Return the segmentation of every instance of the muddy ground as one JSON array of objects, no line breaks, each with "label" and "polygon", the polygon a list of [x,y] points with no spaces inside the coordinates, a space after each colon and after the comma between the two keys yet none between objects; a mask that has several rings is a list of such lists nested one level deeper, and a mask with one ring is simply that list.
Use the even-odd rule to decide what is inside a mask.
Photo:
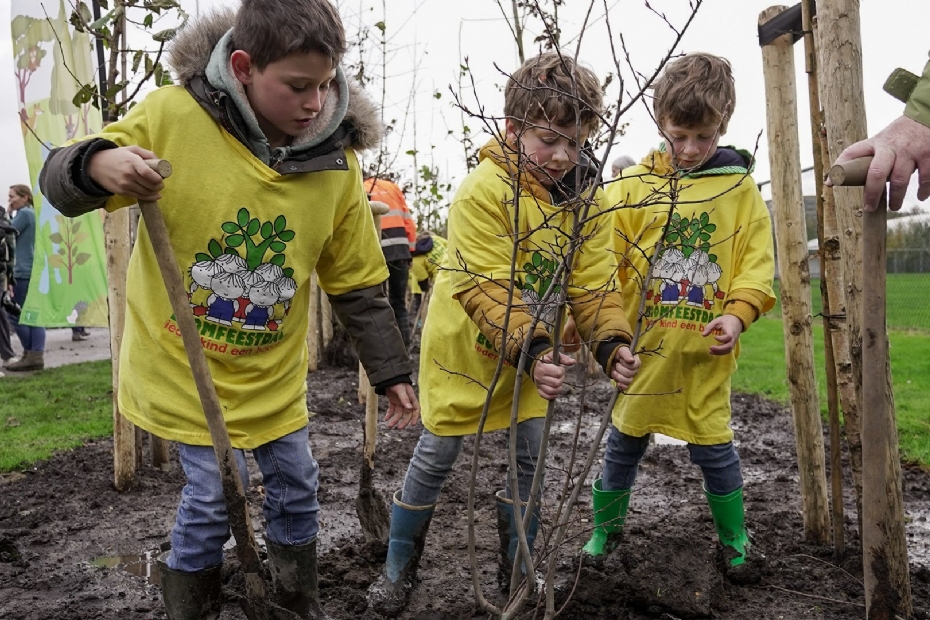
[{"label": "muddy ground", "polygon": [[[830,549],[804,543],[791,419],[787,409],[758,397],[735,394],[732,413],[746,480],[748,521],[759,552],[767,558],[758,584],[733,586],[718,572],[714,528],[702,493],[699,469],[689,463],[685,447],[653,445],[643,462],[622,544],[600,570],[578,565],[576,558],[590,524],[590,496],[587,490],[573,519],[569,537],[556,557],[555,601],[565,619],[719,618],[737,620],[821,618],[838,620],[864,617],[861,561],[849,480],[845,497],[847,553],[837,560]],[[164,619],[157,580],[148,561],[167,539],[184,477],[177,466],[167,472],[144,466],[133,491],[118,495],[112,487],[111,441],[99,441],[0,479],[0,618],[14,620]],[[320,538],[320,581],[323,606],[335,619],[378,618],[366,610],[365,592],[381,569],[377,550],[363,541],[354,508],[361,462],[361,406],[357,403],[355,371],[327,369],[310,376],[311,444],[321,467],[322,532]],[[417,586],[401,619],[487,618],[476,606],[468,564],[465,502],[473,442],[469,439],[433,519]],[[504,601],[496,582],[497,539],[493,496],[504,478],[505,433],[492,433],[482,444],[476,508],[477,553],[483,594],[495,605]],[[578,414],[584,408],[581,445],[587,446],[609,397],[609,386],[599,381],[587,391],[583,408],[579,390],[560,401],[551,442],[543,535],[550,531],[552,511],[558,500]],[[905,500],[915,618],[930,620],[930,472],[905,466]],[[390,431],[380,435],[375,483],[385,499],[399,486],[418,433]],[[227,551],[227,587],[232,593],[241,585],[233,549]],[[245,618],[233,603],[226,604],[223,620]],[[258,490],[253,485],[253,516],[259,532]],[[530,604],[523,615],[532,618],[536,609]]]}]

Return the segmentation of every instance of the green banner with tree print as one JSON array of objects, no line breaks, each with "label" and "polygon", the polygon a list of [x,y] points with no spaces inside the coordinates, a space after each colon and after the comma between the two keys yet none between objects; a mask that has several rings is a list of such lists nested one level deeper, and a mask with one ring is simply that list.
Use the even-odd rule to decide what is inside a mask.
[{"label": "green banner with tree print", "polygon": [[36,245],[29,290],[20,321],[25,324],[45,327],[90,326],[107,326],[108,320],[105,242],[102,224],[102,210],[73,219],[65,217],[41,195],[38,185],[38,175],[50,150],[74,138],[98,132],[101,127],[101,114],[89,102],[79,103],[89,97],[78,97],[82,84],[93,83],[95,69],[91,54],[91,40],[86,33],[75,31],[68,22],[70,6],[63,0],[12,0],[11,28],[18,106],[36,213]]}]

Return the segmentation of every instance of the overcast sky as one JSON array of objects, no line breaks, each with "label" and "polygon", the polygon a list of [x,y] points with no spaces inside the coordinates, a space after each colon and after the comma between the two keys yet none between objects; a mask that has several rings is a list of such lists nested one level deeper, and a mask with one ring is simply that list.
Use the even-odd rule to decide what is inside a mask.
[{"label": "overcast sky", "polygon": [[[388,0],[343,0],[340,4],[350,39],[357,36],[358,24],[384,20],[388,37],[386,119],[398,118],[399,129],[391,144],[398,168],[410,168],[413,160],[403,153],[416,147],[422,158],[431,153],[433,162],[454,181],[464,174],[461,145],[456,138],[462,127],[460,112],[453,107],[449,87],[455,88],[460,65],[467,56],[477,88],[464,94],[468,106],[484,106],[488,114],[500,114],[504,78],[494,65],[511,72],[517,65],[516,49],[501,11],[495,0]],[[678,49],[682,52],[706,51],[727,57],[733,64],[737,90],[736,111],[723,142],[752,150],[761,131],[756,181],[769,179],[765,124],[765,103],[761,56],[757,35],[758,14],[772,3],[761,0],[706,0]],[[926,62],[930,41],[926,28],[930,21],[930,3],[925,0],[862,1],[861,6],[865,95],[868,126],[873,133],[902,113],[903,105],[881,90],[887,75],[899,65],[919,74]],[[649,74],[669,48],[675,35],[657,16],[645,10],[643,0],[606,0],[613,41],[619,47],[620,33],[626,41],[635,69]],[[0,71],[9,77],[0,81],[0,125],[5,147],[0,154],[0,184],[24,183],[28,178],[18,122],[9,29],[7,20],[0,18]],[[602,75],[614,70],[603,0],[597,1],[581,44],[580,59]],[[655,126],[642,106],[635,107],[623,120],[630,125],[611,153],[611,158],[624,153],[639,158],[658,142]],[[812,164],[804,68],[800,42],[796,53],[802,168]],[[589,2],[585,0],[568,0],[560,12],[564,47],[574,51]],[[670,23],[681,27],[687,14],[688,0],[665,0],[651,3],[665,10]],[[190,15],[234,2],[227,0],[181,0]],[[368,52],[369,71],[380,76],[380,51]],[[0,0],[0,15],[10,15],[11,0]],[[382,97],[379,81],[368,86],[376,100]],[[529,32],[524,39],[529,50],[536,32]],[[474,119],[464,121],[475,130],[482,124]],[[812,191],[811,176],[805,176],[805,190]]]}]

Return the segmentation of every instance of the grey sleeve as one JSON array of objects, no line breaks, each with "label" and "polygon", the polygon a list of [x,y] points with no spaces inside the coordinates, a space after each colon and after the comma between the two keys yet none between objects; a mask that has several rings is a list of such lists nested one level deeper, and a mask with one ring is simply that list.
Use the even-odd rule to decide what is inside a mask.
[{"label": "grey sleeve", "polygon": [[[329,297],[333,310],[344,327],[373,386],[390,385],[401,382],[408,382],[412,369],[401,334],[381,284]],[[407,381],[395,381],[400,377],[408,377]]]},{"label": "grey sleeve", "polygon": [[87,164],[93,155],[103,150],[118,147],[114,142],[100,138],[96,138],[57,148],[51,151],[39,175],[39,184],[44,197],[60,212],[67,217],[76,217],[103,207],[112,194],[95,183],[90,177],[87,171]]}]

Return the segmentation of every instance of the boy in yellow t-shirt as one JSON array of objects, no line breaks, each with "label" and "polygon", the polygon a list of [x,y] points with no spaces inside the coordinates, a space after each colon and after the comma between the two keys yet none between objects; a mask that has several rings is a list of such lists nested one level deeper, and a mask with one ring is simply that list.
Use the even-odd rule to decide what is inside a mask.
[{"label": "boy in yellow t-shirt", "polygon": [[[632,320],[643,294],[646,298],[646,316],[651,325],[638,344],[645,350],[661,351],[645,360],[637,380],[637,396],[619,400],[614,410],[602,477],[594,483],[595,531],[583,550],[591,556],[603,557],[618,544],[639,462],[654,431],[686,441],[692,461],[702,468],[705,492],[721,543],[728,555],[727,572],[733,577],[751,574],[744,566],[749,543],[744,521],[741,471],[730,425],[730,379],[736,368],[739,335],[774,304],[772,289],[774,258],[769,212],[749,173],[753,164],[749,153],[718,145],[735,106],[735,89],[729,62],[708,54],[690,54],[669,63],[655,85],[654,112],[664,143],[638,166],[624,170],[624,179],[611,185],[608,194],[612,204],[627,203],[630,207],[617,210],[616,228],[627,235],[615,237],[617,254],[626,258],[619,272],[625,306]],[[669,222],[668,200],[655,200],[656,194],[670,189],[677,183],[678,204]],[[660,240],[664,243],[655,257],[631,247],[629,239],[638,239],[638,248],[654,248]],[[642,291],[641,278],[648,272],[649,260],[655,261],[652,278]]]},{"label": "boy in yellow t-shirt", "polygon": [[[245,477],[243,449],[251,450],[263,474],[265,539],[279,604],[305,618],[324,618],[318,596],[316,539],[319,528],[318,468],[309,446],[306,389],[308,323],[311,275],[314,271],[351,337],[375,388],[389,397],[387,424],[403,427],[417,422],[419,405],[410,385],[411,370],[400,334],[382,289],[387,273],[354,149],[373,147],[381,136],[374,107],[361,90],[349,83],[339,63],[346,46],[342,21],[329,0],[243,0],[237,13],[223,10],[186,25],[172,45],[171,62],[182,85],[160,88],[97,136],[51,152],[40,179],[44,195],[62,212],[71,217],[101,207],[115,209],[139,200],[159,200],[175,253],[185,273],[186,284],[233,445]],[[172,548],[160,567],[168,618],[217,617],[221,601],[221,563],[229,529],[219,472],[202,410],[148,236],[143,227],[129,266],[126,325],[121,354],[119,405],[122,413],[141,428],[176,442],[187,479],[171,536]],[[171,161],[175,173],[165,184],[143,161],[157,156]]]},{"label": "boy in yellow t-shirt", "polygon": [[[516,429],[518,490],[505,486],[496,496],[501,547],[501,575],[509,575],[516,559],[517,543],[514,502],[527,502],[536,469],[548,400],[556,399],[562,387],[565,367],[574,361],[564,354],[553,364],[551,334],[560,307],[544,302],[569,245],[574,211],[581,197],[590,197],[596,169],[580,148],[597,124],[602,102],[600,84],[593,72],[572,62],[571,56],[548,53],[529,60],[512,75],[505,90],[506,131],[503,139],[490,141],[480,152],[480,164],[462,182],[450,208],[447,256],[436,278],[421,347],[420,378],[424,428],[406,473],[403,489],[395,493],[388,554],[383,575],[369,590],[369,602],[380,614],[393,618],[406,604],[432,514],[444,483],[461,450],[464,436],[476,433],[486,400],[490,398],[484,430],[510,429],[517,366],[523,350],[529,354],[522,388]],[[585,243],[575,259],[568,283],[568,302],[580,332],[606,370],[622,389],[629,386],[640,363],[629,351],[630,329],[619,293],[611,287],[617,266],[609,249],[612,227],[597,222],[596,214],[606,206],[602,192],[596,192],[589,222],[581,232]],[[506,363],[493,393],[487,394],[502,354]],[[527,540],[531,548],[538,529],[538,516],[527,527]],[[542,317],[531,333],[534,313]],[[511,282],[512,264],[517,271]]]}]

